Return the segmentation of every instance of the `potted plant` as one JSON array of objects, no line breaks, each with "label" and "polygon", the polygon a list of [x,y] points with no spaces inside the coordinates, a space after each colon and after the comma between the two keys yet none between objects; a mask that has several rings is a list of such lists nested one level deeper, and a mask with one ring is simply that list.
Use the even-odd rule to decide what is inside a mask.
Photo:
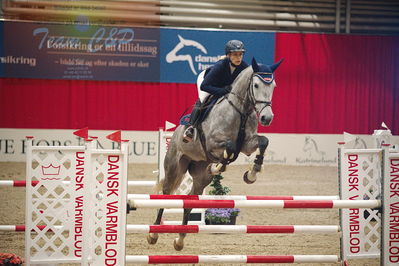
[{"label": "potted plant", "polygon": [[[236,208],[211,208],[206,210],[205,214],[205,218],[206,224],[225,224],[234,225],[236,222],[236,218],[240,210]],[[223,178],[220,174],[214,176],[211,185],[214,188],[208,192],[211,195],[225,195],[230,192],[230,188],[221,184]]]}]

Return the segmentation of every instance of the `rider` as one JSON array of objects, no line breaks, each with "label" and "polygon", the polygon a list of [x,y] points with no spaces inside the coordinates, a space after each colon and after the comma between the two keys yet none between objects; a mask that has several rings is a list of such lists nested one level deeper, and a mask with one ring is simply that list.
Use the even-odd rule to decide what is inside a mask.
[{"label": "rider", "polygon": [[200,100],[195,106],[190,117],[190,126],[185,131],[183,136],[185,142],[192,141],[194,134],[194,129],[197,125],[196,123],[200,115],[200,106],[209,94],[214,95],[218,98],[230,92],[232,84],[236,78],[248,65],[247,63],[243,61],[243,56],[245,52],[245,48],[243,42],[236,40],[229,40],[225,46],[225,57],[214,65],[206,70],[204,77],[200,75],[197,82],[197,87],[198,85],[201,91],[199,91]]}]

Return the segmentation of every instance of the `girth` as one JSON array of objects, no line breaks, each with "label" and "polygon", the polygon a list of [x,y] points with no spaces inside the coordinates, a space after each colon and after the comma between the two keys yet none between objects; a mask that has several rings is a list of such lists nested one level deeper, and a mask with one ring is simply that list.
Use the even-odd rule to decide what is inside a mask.
[{"label": "girth", "polygon": [[[243,114],[237,110],[240,115],[240,124],[239,129],[237,134],[236,143],[235,147],[236,147],[233,158],[231,159],[227,159],[227,164],[229,164],[235,161],[238,157],[244,142],[246,136],[245,129],[247,121],[249,116],[252,112],[247,113]],[[217,162],[219,162],[221,158],[218,158],[211,154],[206,148],[206,140],[205,135],[202,128],[202,124],[198,125],[197,129],[199,136],[200,142],[208,161]],[[234,108],[236,108],[229,100],[225,97]]]}]

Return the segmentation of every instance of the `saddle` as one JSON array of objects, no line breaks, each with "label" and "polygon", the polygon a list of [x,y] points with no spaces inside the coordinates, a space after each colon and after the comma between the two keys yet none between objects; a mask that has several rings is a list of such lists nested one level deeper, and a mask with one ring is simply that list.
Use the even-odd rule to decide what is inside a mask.
[{"label": "saddle", "polygon": [[[212,95],[206,99],[204,103],[201,103],[199,99],[196,102],[193,109],[191,114],[186,115],[181,118],[180,123],[182,125],[191,125],[197,129],[199,138],[203,149],[209,161],[218,162],[218,158],[215,157],[210,153],[206,150],[206,140],[201,124],[206,118],[209,114],[215,104],[217,104],[220,99],[223,99],[223,97],[219,97]],[[246,124],[249,114],[241,114],[239,131],[237,133],[237,138],[236,142],[234,146],[233,158],[225,159],[223,164],[229,164],[235,161],[239,154],[245,138],[245,128]]]},{"label": "saddle", "polygon": [[191,113],[186,115],[182,116],[180,120],[180,125],[191,125],[195,127],[198,127],[206,118],[209,114],[213,107],[216,103],[219,98],[212,95],[210,95],[202,104],[198,98],[196,102]]}]

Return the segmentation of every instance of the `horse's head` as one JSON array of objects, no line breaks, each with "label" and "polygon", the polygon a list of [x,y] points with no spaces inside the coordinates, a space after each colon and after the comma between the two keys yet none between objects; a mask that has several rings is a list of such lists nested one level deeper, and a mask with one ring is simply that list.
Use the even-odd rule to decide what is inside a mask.
[{"label": "horse's head", "polygon": [[274,78],[274,71],[276,70],[283,60],[282,59],[276,63],[272,65],[268,65],[258,64],[254,57],[252,60],[252,67],[253,71],[250,88],[249,94],[252,102],[253,102],[259,121],[262,126],[266,126],[270,125],[274,115],[272,111],[272,98],[274,89],[276,85]]}]

